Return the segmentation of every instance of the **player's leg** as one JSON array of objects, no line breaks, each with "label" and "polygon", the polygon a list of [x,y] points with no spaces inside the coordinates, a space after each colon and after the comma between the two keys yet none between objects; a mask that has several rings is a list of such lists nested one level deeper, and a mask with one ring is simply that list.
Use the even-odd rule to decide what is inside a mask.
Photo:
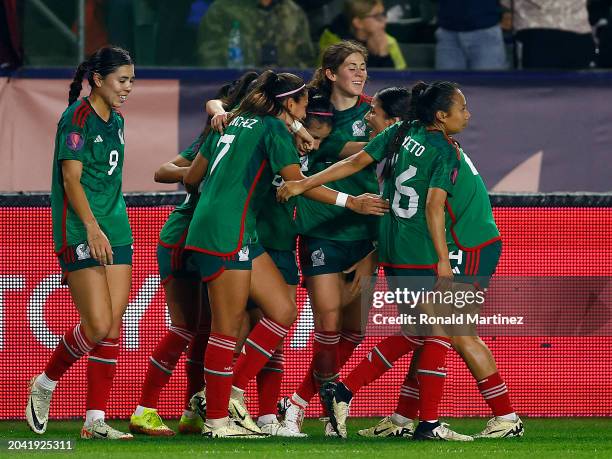
[{"label": "player's leg", "polygon": [[[156,436],[171,436],[175,433],[165,425],[157,412],[158,403],[161,392],[168,382],[180,357],[189,343],[194,339],[198,318],[199,303],[201,283],[198,277],[177,276],[175,271],[174,275],[166,277],[163,282],[166,301],[171,321],[169,329],[158,343],[150,357],[138,405],[130,419],[130,431]],[[170,250],[158,246],[158,263],[160,263],[160,272],[164,272],[161,268],[162,259],[160,252]]]},{"label": "player's leg", "polygon": [[105,423],[105,413],[116,370],[116,366],[120,348],[120,338],[122,323],[122,318],[128,305],[132,271],[131,263],[132,259],[132,251],[131,246],[113,248],[116,264],[104,266],[104,272],[110,297],[111,309],[110,313],[111,323],[107,334],[89,354],[87,373],[88,386],[86,419],[81,432],[81,438],[119,439],[123,440],[132,438],[131,434],[118,431]]},{"label": "player's leg", "polygon": [[[59,380],[72,365],[83,356],[88,353],[108,334],[111,324],[111,303],[104,268],[96,265],[90,260],[87,264],[82,261],[67,263],[60,257],[60,263],[70,289],[71,296],[80,316],[80,320],[78,324],[66,331],[46,364],[44,372],[34,377],[30,383],[28,402],[26,408],[26,419],[31,430],[39,434],[44,433],[47,426],[49,408],[52,394]],[[68,261],[73,259],[67,256]]]},{"label": "player's leg", "polygon": [[254,378],[268,362],[286,335],[297,316],[297,309],[294,301],[291,297],[282,276],[270,256],[262,250],[260,255],[253,259],[253,268],[250,289],[250,297],[253,302],[258,305],[263,315],[247,337],[244,348],[246,352],[239,357],[234,374],[230,411],[235,416],[241,418],[241,422],[246,424],[249,429],[259,431],[258,427],[251,421],[245,406],[243,394],[250,380]]}]

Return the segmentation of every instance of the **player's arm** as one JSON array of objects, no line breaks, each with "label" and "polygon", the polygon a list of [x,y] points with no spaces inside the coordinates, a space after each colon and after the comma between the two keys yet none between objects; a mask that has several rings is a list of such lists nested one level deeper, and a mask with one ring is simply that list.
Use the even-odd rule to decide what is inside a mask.
[{"label": "player's arm", "polygon": [[112,249],[108,239],[99,226],[90,206],[86,195],[81,183],[81,178],[83,166],[82,162],[77,160],[63,160],[61,163],[63,186],[68,200],[72,208],[83,223],[85,227],[87,235],[87,240],[92,258],[103,264],[113,264],[113,259]]},{"label": "player's arm", "polygon": [[294,196],[302,194],[307,191],[333,181],[339,180],[354,174],[360,171],[375,161],[366,151],[361,151],[345,159],[334,164],[322,171],[309,177],[305,177],[301,179],[293,179],[284,183],[278,190],[278,199],[285,201]]},{"label": "player's arm", "polygon": [[191,193],[196,192],[200,183],[204,177],[206,173],[209,163],[208,159],[201,154],[197,154],[193,162],[192,162],[183,179],[183,182],[188,192]]},{"label": "player's arm", "polygon": [[[356,197],[330,189],[321,185],[308,190],[303,193],[305,197],[327,204],[336,205],[348,208],[354,212],[366,215],[382,215],[388,211],[388,203],[376,195],[366,193]],[[291,164],[281,169],[279,173],[285,181],[293,181],[307,179],[302,173],[298,164]]]},{"label": "player's arm", "polygon": [[340,152],[338,156],[342,159],[347,158],[361,151],[367,144],[367,142],[347,142],[344,146]]},{"label": "player's arm", "polygon": [[155,182],[160,183],[174,183],[183,182],[184,177],[192,162],[180,155],[177,155],[173,160],[165,163],[160,166],[155,173],[154,178]]},{"label": "player's arm", "polygon": [[448,247],[446,242],[445,221],[445,204],[448,192],[443,189],[434,187],[428,190],[426,205],[426,217],[428,229],[436,252],[438,257],[438,269],[437,273],[439,278],[452,278],[453,276],[450,265]]}]

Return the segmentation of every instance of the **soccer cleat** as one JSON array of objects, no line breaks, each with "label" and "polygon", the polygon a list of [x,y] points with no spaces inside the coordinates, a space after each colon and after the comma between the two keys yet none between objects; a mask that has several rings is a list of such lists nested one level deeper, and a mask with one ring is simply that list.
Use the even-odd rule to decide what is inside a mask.
[{"label": "soccer cleat", "polygon": [[97,419],[89,426],[83,425],[80,435],[82,439],[93,439],[116,440],[130,440],[134,437],[129,433],[125,433],[111,427],[102,419]]},{"label": "soccer cleat", "polygon": [[270,435],[270,436],[285,437],[302,438],[307,437],[307,434],[303,433],[298,430],[296,430],[291,426],[287,425],[284,421],[280,422],[276,422],[268,423],[257,423],[263,433]]},{"label": "soccer cleat", "polygon": [[230,417],[237,425],[255,433],[262,434],[261,430],[253,420],[248,412],[243,395],[239,395],[232,393],[229,403],[229,411]]},{"label": "soccer cleat", "polygon": [[365,437],[391,437],[412,438],[414,431],[414,426],[413,422],[409,422],[404,426],[400,426],[394,423],[391,419],[391,417],[385,417],[377,424],[371,428],[359,430],[358,435]]},{"label": "soccer cleat", "polygon": [[473,441],[473,437],[458,433],[448,428],[448,424],[436,421],[432,423],[428,422],[420,422],[412,435],[413,440],[430,440],[453,441]]},{"label": "soccer cleat", "polygon": [[25,413],[27,422],[32,431],[38,434],[42,434],[46,431],[48,420],[49,409],[52,395],[52,391],[39,387],[35,382],[37,377],[36,376],[31,379],[29,386],[29,395]]},{"label": "soccer cleat", "polygon": [[495,417],[489,420],[484,430],[472,437],[476,438],[503,438],[522,437],[524,433],[524,428],[521,419],[517,416],[515,421],[509,421],[499,417]]},{"label": "soccer cleat", "polygon": [[324,431],[325,437],[329,437],[338,438],[338,434],[333,427],[328,417],[324,417],[322,418],[318,419],[324,423]]},{"label": "soccer cleat", "polygon": [[229,419],[227,423],[219,427],[213,427],[205,423],[201,431],[202,436],[210,438],[233,438],[256,439],[265,438],[269,436],[264,433],[257,433],[238,425],[233,420]]},{"label": "soccer cleat", "polygon": [[198,414],[204,422],[206,418],[206,386],[202,390],[196,393],[191,397],[190,402],[190,406],[191,410]]},{"label": "soccer cleat", "polygon": [[131,433],[142,434],[152,436],[174,436],[175,432],[165,425],[158,413],[156,409],[148,408],[144,408],[143,414],[141,415],[132,414],[130,420],[129,429]]},{"label": "soccer cleat", "polygon": [[280,415],[284,417],[284,426],[294,432],[301,432],[303,422],[305,413],[303,408],[292,402],[290,397],[283,397],[278,403],[278,411]]},{"label": "soccer cleat", "polygon": [[191,416],[187,416],[183,414],[180,419],[178,427],[179,433],[184,434],[201,434],[204,424],[204,422],[201,417],[195,414]]},{"label": "soccer cleat", "polygon": [[336,432],[341,438],[347,438],[347,434],[346,421],[349,415],[350,403],[353,397],[352,393],[346,387],[342,382],[327,382],[320,388],[320,396],[324,407],[329,417],[329,421]]}]

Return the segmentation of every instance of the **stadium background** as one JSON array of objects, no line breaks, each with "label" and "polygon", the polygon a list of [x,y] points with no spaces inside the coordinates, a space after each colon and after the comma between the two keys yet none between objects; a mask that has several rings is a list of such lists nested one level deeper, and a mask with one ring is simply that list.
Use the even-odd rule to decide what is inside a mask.
[{"label": "stadium background", "polygon": [[[612,105],[603,101],[610,100],[610,74],[557,73],[449,74],[371,72],[367,92],[373,94],[379,87],[410,84],[419,79],[451,79],[463,83],[473,115],[470,129],[459,138],[492,190],[530,192],[567,190],[591,192],[586,196],[554,196],[494,197],[495,215],[504,239],[504,251],[497,276],[611,276],[612,264],[610,197],[594,194],[609,190],[612,174],[608,153],[612,138]],[[46,194],[4,194],[0,199],[0,385],[2,392],[0,419],[22,418],[28,379],[42,368],[61,332],[77,319],[66,288],[59,286],[59,268],[52,252],[50,213]],[[598,336],[605,327],[591,329],[591,336],[486,337],[519,413],[533,416],[612,416],[610,336]],[[151,191],[160,187],[152,182],[154,168],[188,145],[203,124],[202,104],[220,84],[236,77],[235,71],[137,71],[138,82],[124,111],[126,118],[126,191]],[[71,70],[28,70],[12,78],[0,78],[0,141],[3,163],[0,173],[0,189],[7,191],[48,191],[54,130],[59,114],[64,109]],[[161,226],[178,197],[130,195],[130,216],[136,240],[133,287],[125,325],[120,361],[108,415],[126,418],[135,406],[149,355],[166,326],[164,299],[157,275],[154,249]],[[485,416],[489,413],[464,365],[452,354],[442,414],[453,416]],[[300,317],[286,341],[286,366],[282,395],[294,389],[306,371],[311,351],[309,310],[303,289],[299,293]],[[392,372],[360,393],[351,410],[355,416],[386,415],[393,409],[408,361],[404,360]],[[51,409],[52,418],[80,417],[84,405],[85,363],[77,363],[59,385]],[[184,377],[182,361],[161,399],[160,415],[175,418],[182,412]],[[345,368],[351,369],[376,339],[366,340]],[[307,413],[312,416],[320,414],[314,402]],[[566,302],[560,298],[558,306],[561,314]],[[256,400],[256,392],[250,389],[251,404]],[[599,317],[600,325],[611,318]]]}]

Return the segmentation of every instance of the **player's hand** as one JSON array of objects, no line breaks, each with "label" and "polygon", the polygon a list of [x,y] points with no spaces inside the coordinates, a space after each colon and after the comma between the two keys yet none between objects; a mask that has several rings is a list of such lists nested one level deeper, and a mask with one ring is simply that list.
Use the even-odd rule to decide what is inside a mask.
[{"label": "player's hand", "polygon": [[97,224],[98,223],[87,225],[87,240],[89,247],[91,257],[103,265],[113,265],[113,257],[112,248],[107,237]]},{"label": "player's hand", "polygon": [[452,289],[453,279],[453,273],[450,264],[450,260],[440,260],[437,265],[437,279],[433,290],[440,291],[449,291]]},{"label": "player's hand", "polygon": [[287,202],[290,198],[295,196],[300,195],[306,191],[302,181],[298,180],[296,181],[285,181],[277,190],[277,202]]},{"label": "player's hand", "polygon": [[353,298],[361,292],[369,295],[372,289],[372,276],[376,273],[377,267],[377,251],[375,249],[365,257],[343,272],[346,274],[353,272],[355,273],[354,278],[349,288],[351,298]]},{"label": "player's hand", "polygon": [[212,129],[222,134],[224,129],[227,125],[228,121],[228,114],[226,111],[225,113],[217,114],[212,117],[211,121],[211,125]]},{"label": "player's hand", "polygon": [[301,157],[307,154],[313,150],[315,142],[314,138],[306,139],[307,138],[297,137],[296,135],[296,143],[298,151]]},{"label": "player's hand", "polygon": [[347,208],[357,213],[365,215],[374,215],[381,216],[389,211],[389,203],[376,194],[366,193],[355,197],[349,196],[346,205]]}]

